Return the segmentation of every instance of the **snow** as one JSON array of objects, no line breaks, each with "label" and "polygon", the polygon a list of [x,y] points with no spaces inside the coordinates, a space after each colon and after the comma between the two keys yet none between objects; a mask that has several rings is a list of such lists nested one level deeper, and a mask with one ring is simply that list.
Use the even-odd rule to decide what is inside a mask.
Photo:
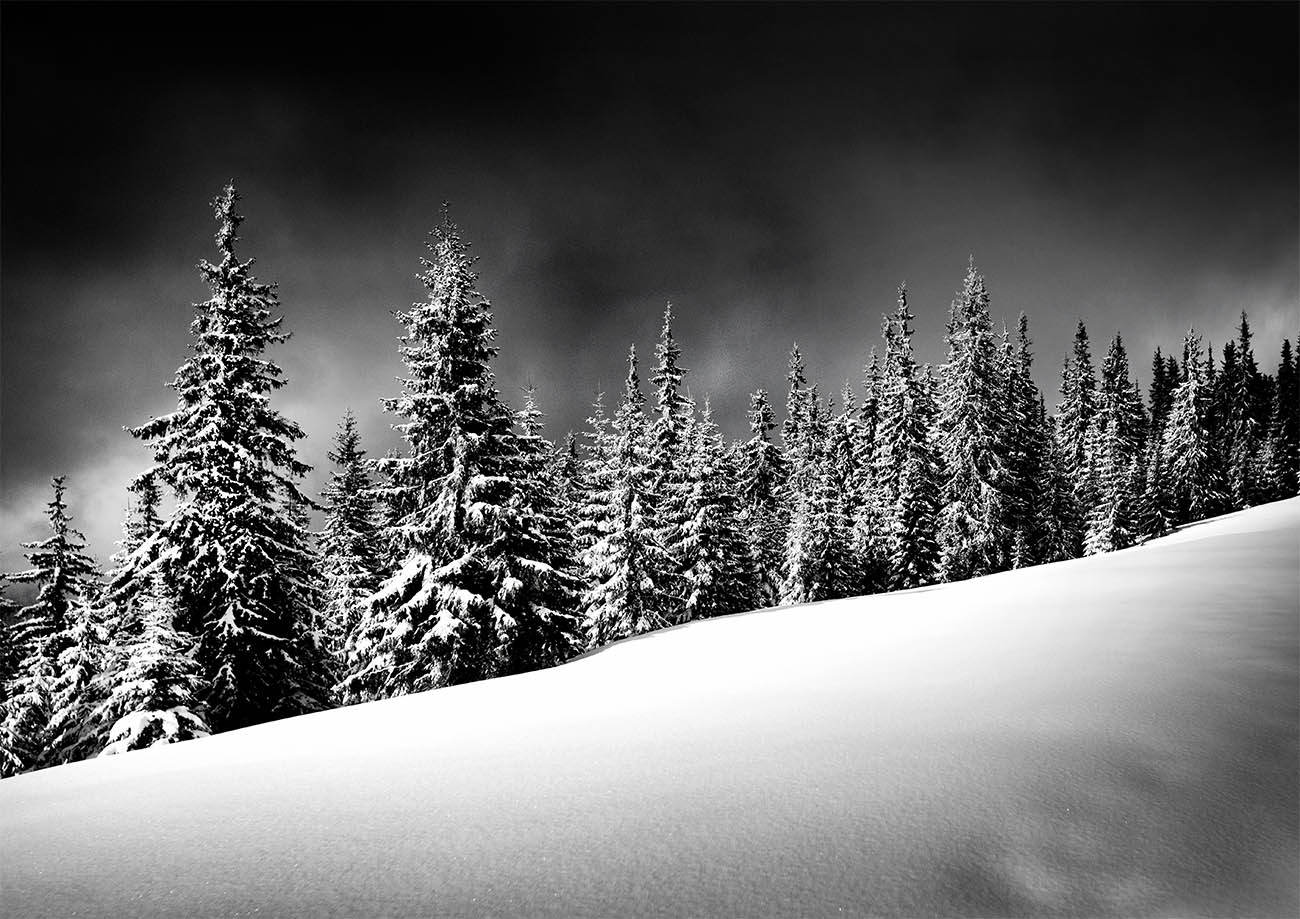
[{"label": "snow", "polygon": [[1297,762],[1300,742],[1300,498],[1205,522],[1143,547],[946,586],[703,621],[625,641],[556,669],[321,713],[180,744],[51,769],[0,781],[0,915],[19,916],[697,916],[943,915],[1300,916]]}]

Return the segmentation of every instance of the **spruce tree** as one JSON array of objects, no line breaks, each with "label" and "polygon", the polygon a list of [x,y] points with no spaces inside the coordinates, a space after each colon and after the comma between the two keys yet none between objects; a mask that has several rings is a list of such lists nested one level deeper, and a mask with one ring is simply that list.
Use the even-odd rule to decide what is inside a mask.
[{"label": "spruce tree", "polygon": [[342,662],[347,643],[360,622],[364,602],[378,586],[381,555],[373,488],[353,413],[347,409],[336,434],[334,447],[326,456],[335,467],[321,493],[325,519],[318,546],[324,583],[322,616],[327,649],[334,660]]},{"label": "spruce tree", "polygon": [[884,322],[886,354],[880,388],[876,458],[875,495],[881,509],[887,587],[905,589],[932,583],[938,576],[939,555],[937,533],[940,504],[940,460],[929,435],[935,419],[935,408],[922,381],[912,352],[912,314],[908,307],[906,286],[899,286],[896,312]]},{"label": "spruce tree", "polygon": [[1081,319],[1077,326],[1071,356],[1067,359],[1062,373],[1061,400],[1057,410],[1057,434],[1063,458],[1065,474],[1072,479],[1087,467],[1086,442],[1097,408],[1097,382],[1090,352],[1088,333],[1085,325]]},{"label": "spruce tree", "polygon": [[600,476],[596,498],[601,509],[597,527],[598,536],[584,554],[590,583],[583,600],[589,644],[597,646],[672,624],[664,610],[674,609],[678,599],[668,594],[663,584],[674,579],[675,564],[660,542],[662,530],[657,517],[658,503],[653,488],[654,472],[634,347],[629,353],[629,367],[624,392],[611,427],[607,473]]},{"label": "spruce tree", "polygon": [[[65,500],[65,477],[52,479],[54,495],[46,509],[51,534],[47,539],[22,543],[30,569],[4,575],[9,582],[37,584],[38,592],[32,603],[17,610],[14,644],[21,659],[15,676],[9,681],[0,710],[0,776],[12,775],[60,761],[72,741],[70,718],[76,711],[83,674],[79,642],[86,640],[85,627],[94,624],[89,612],[97,601],[100,589],[98,568],[85,550],[85,537],[72,527]],[[59,669],[66,664],[75,670],[66,674]]]},{"label": "spruce tree", "polygon": [[942,550],[942,575],[945,580],[957,580],[990,573],[1008,567],[1012,537],[1005,524],[1007,468],[1002,450],[1009,421],[1003,394],[1005,388],[991,325],[988,293],[972,259],[961,291],[953,302],[947,338],[949,358],[943,369],[938,425],[940,448],[946,475],[939,537]]},{"label": "spruce tree", "polygon": [[378,465],[387,478],[378,491],[395,515],[388,523],[385,543],[397,550],[398,565],[369,600],[347,653],[348,673],[341,686],[345,698],[353,701],[401,694],[468,682],[516,670],[529,655],[521,650],[528,641],[549,642],[540,633],[526,637],[520,630],[549,629],[552,613],[558,619],[570,614],[557,599],[557,573],[543,534],[547,525],[530,477],[538,458],[514,431],[515,417],[498,394],[490,365],[497,355],[490,303],[479,292],[470,250],[444,207],[442,222],[431,232],[421,280],[427,297],[395,315],[404,328],[399,351],[407,370],[398,396],[383,400],[384,409],[401,419],[393,426],[406,440],[406,454],[384,458]]},{"label": "spruce tree", "polygon": [[684,621],[714,617],[755,609],[760,603],[756,560],[750,549],[742,516],[735,468],[727,462],[727,452],[706,398],[701,417],[694,427],[682,547],[684,562]]},{"label": "spruce tree", "polygon": [[[660,542],[674,561],[675,569],[661,586],[668,597],[684,599],[688,586],[673,582],[681,577],[689,563],[684,542],[687,538],[685,528],[689,515],[687,504],[690,490],[688,466],[695,406],[681,390],[686,369],[680,366],[681,351],[672,332],[672,306],[670,302],[665,309],[660,337],[655,350],[657,362],[651,381],[654,389],[654,414],[649,433],[654,479],[652,485],[658,503],[657,516],[661,529]],[[688,614],[683,606],[661,610],[670,622],[684,621]]]},{"label": "spruce tree", "polygon": [[90,719],[101,742],[100,755],[109,755],[206,736],[210,732],[200,713],[198,699],[204,685],[196,663],[188,653],[194,639],[175,630],[175,610],[157,580],[143,586],[132,598],[138,626],[110,647],[111,664],[100,678],[97,688],[98,703]]},{"label": "spruce tree", "polygon": [[554,477],[550,460],[554,449],[543,433],[543,416],[537,404],[534,388],[526,388],[524,406],[517,414],[517,450],[510,476],[515,486],[504,516],[499,566],[502,572],[500,596],[505,614],[498,618],[496,673],[508,675],[559,665],[579,650],[583,641],[576,612],[582,588],[571,525],[561,493],[561,483]]},{"label": "spruce tree", "polygon": [[160,530],[168,584],[175,595],[179,627],[197,636],[196,658],[204,681],[202,696],[213,729],[226,730],[322,708],[328,695],[310,633],[314,615],[311,586],[300,579],[311,568],[307,535],[293,511],[305,499],[296,484],[310,468],[296,459],[295,442],[304,436],[300,427],[271,408],[268,397],[285,384],[280,368],[264,355],[267,349],[288,339],[274,313],[279,307],[275,286],[258,282],[251,273],[253,260],[241,260],[235,252],[242,217],[234,210],[239,197],[230,184],[214,202],[219,263],[200,262],[199,269],[213,296],[196,307],[191,355],[180,367],[171,386],[179,393],[177,410],[130,430],[152,448],[155,466],[147,472],[175,490],[178,506]]},{"label": "spruce tree", "polygon": [[1175,518],[1178,524],[1201,519],[1221,512],[1226,502],[1222,474],[1210,419],[1211,389],[1200,349],[1200,336],[1189,330],[1184,343],[1186,378],[1175,391],[1172,408],[1164,431],[1162,445],[1163,452],[1162,463],[1167,470]]},{"label": "spruce tree", "polygon": [[[801,477],[807,487],[797,497],[791,521],[781,599],[783,604],[791,605],[851,596],[859,579],[851,549],[854,524],[841,483],[833,464],[829,427],[822,420],[801,434],[806,446],[807,465]],[[814,406],[815,412],[820,416],[821,408]]]},{"label": "spruce tree", "polygon": [[786,477],[786,464],[781,449],[769,436],[776,426],[766,390],[760,389],[751,395],[751,404],[748,416],[751,435],[740,451],[738,488],[743,522],[756,564],[756,576],[759,582],[757,602],[763,605],[776,605],[778,601],[788,521],[782,496]]}]

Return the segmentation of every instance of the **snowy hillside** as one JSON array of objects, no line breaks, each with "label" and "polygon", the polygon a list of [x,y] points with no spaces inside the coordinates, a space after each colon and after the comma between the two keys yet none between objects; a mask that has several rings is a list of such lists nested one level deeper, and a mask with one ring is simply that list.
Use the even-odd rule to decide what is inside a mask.
[{"label": "snowy hillside", "polygon": [[1300,914],[1297,777],[1300,657],[1300,498],[1204,522],[1144,547],[946,586],[705,621],[618,644],[557,669],[303,717],[171,747],[56,768],[0,781],[0,914],[7,916],[680,916],[957,915],[1279,916]]}]

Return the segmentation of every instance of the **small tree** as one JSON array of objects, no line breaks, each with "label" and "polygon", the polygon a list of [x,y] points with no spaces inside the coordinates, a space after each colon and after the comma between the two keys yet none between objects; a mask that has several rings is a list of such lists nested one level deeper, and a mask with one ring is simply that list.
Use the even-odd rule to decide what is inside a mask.
[{"label": "small tree", "polygon": [[335,445],[328,458],[335,468],[321,493],[325,514],[325,524],[319,536],[318,552],[321,558],[324,583],[323,629],[327,647],[332,657],[341,662],[348,639],[356,630],[361,618],[363,603],[378,586],[380,548],[372,486],[353,413],[348,409],[336,434]]}]

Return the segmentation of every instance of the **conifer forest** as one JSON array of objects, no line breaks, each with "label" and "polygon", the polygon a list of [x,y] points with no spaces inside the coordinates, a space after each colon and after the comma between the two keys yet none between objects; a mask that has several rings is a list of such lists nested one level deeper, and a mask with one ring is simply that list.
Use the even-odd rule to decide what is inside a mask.
[{"label": "conifer forest", "polygon": [[[745,438],[724,437],[707,395],[690,386],[690,341],[678,341],[668,303],[653,351],[628,350],[623,385],[596,398],[582,431],[549,430],[544,393],[502,394],[493,371],[498,352],[489,277],[479,278],[470,241],[447,209],[433,216],[420,271],[424,297],[395,313],[403,374],[381,405],[404,447],[378,456],[362,442],[354,408],[339,406],[337,435],[326,457],[303,457],[300,425],[276,408],[276,393],[288,384],[275,357],[286,341],[277,289],[240,243],[241,198],[230,184],[214,199],[215,249],[198,266],[211,297],[194,307],[188,354],[177,354],[174,411],[129,428],[142,456],[115,555],[93,559],[76,525],[79,483],[53,470],[45,535],[20,547],[27,566],[4,574],[0,638],[0,776],[181,741],[304,713],[552,667],[613,641],[698,620],[765,608],[915,588],[1125,549],[1202,519],[1295,496],[1300,465],[1300,397],[1293,340],[1259,341],[1244,310],[1234,339],[1213,347],[1195,328],[1149,355],[1130,354],[1119,329],[1090,329],[1082,316],[1067,355],[1035,354],[1031,316],[1004,320],[975,258],[956,266],[942,364],[917,362],[908,290],[859,292],[865,302],[882,305],[879,340],[862,343],[863,377],[834,392],[792,346],[784,392],[752,391]],[[1059,393],[1038,390],[1032,362],[1062,360]],[[324,462],[330,479],[317,495],[303,491],[308,466]]]}]

